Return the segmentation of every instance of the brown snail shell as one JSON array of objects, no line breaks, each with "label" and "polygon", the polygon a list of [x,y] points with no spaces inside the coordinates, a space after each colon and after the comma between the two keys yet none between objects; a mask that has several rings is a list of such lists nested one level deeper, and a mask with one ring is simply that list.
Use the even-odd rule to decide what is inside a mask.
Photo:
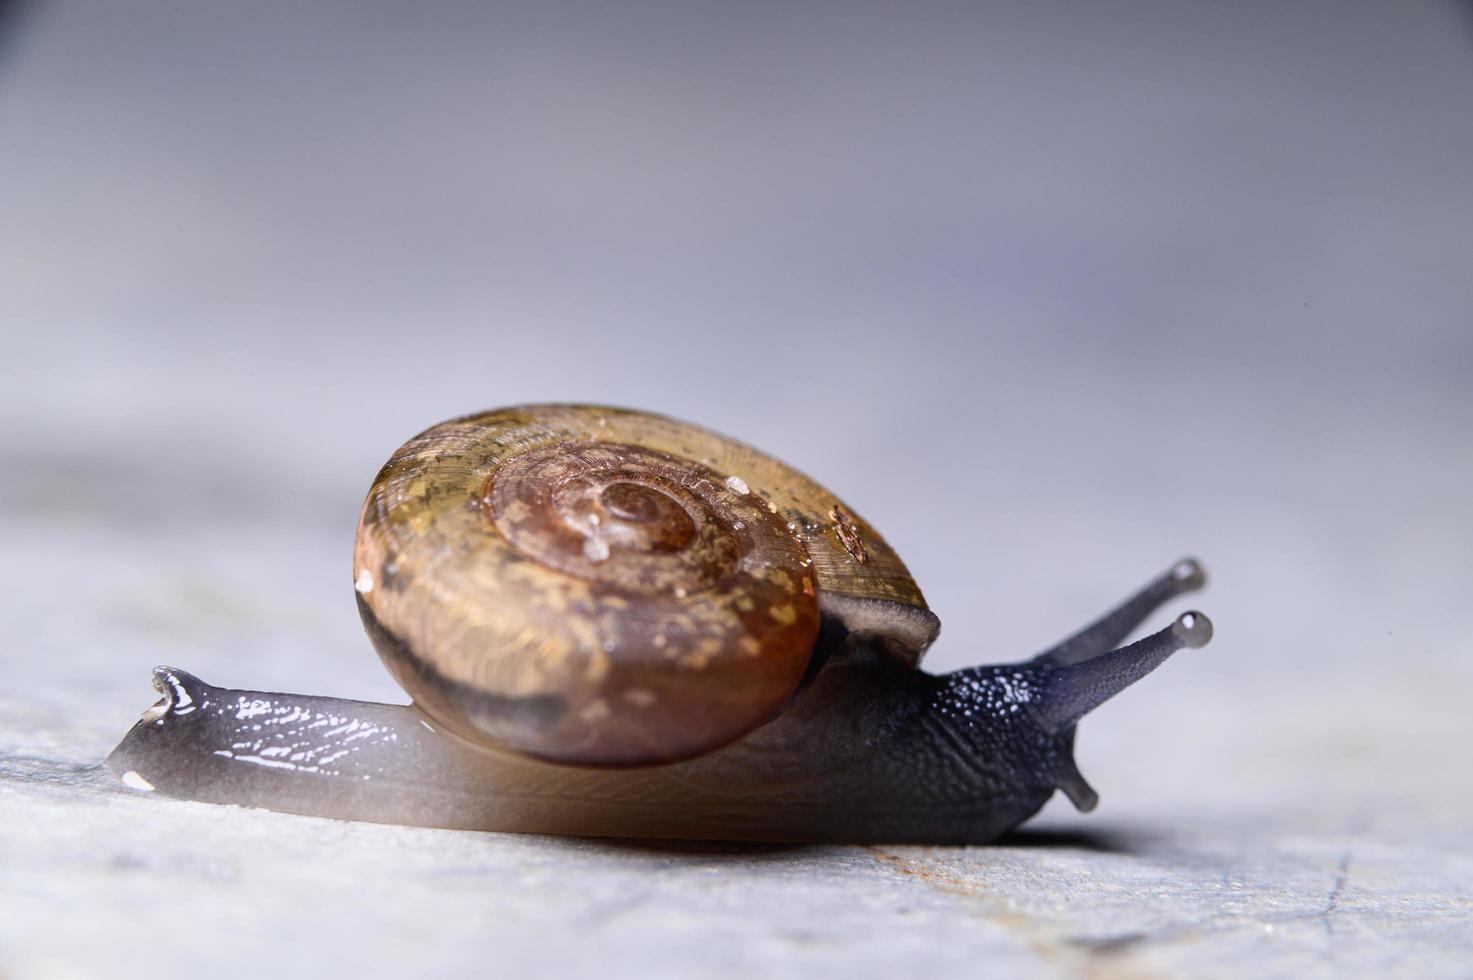
[{"label": "brown snail shell", "polygon": [[466,738],[557,762],[587,765],[641,765],[693,757],[732,741],[777,716],[802,683],[818,643],[821,620],[888,640],[883,647],[913,665],[940,628],[900,558],[860,516],[802,473],[739,442],[693,425],[651,414],[595,406],[533,405],[492,411],[443,423],[410,440],[394,454],[373,483],[360,517],[353,564],[360,611],[383,660],[420,709],[436,722]]}]

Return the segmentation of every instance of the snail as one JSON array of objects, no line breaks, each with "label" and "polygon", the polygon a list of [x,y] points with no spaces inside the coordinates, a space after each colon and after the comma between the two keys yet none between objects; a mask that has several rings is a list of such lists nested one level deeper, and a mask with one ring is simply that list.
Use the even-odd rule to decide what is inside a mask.
[{"label": "snail", "polygon": [[1194,611],[1129,646],[1118,645],[1161,604],[1206,582],[1198,562],[1182,560],[1104,617],[1031,660],[933,675],[918,667],[940,626],[895,550],[858,513],[798,471],[741,443],[689,424],[642,412],[579,405],[532,405],[485,412],[436,425],[399,448],[373,481],[357,529],[352,577],[362,621],[382,660],[413,701],[409,706],[216,688],[175,667],[154,669],[160,700],[135,724],[106,762],[126,787],[175,797],[328,817],[436,827],[591,836],[770,841],[978,843],[994,839],[1034,815],[1058,788],[1083,812],[1098,801],[1072,760],[1078,719],[1183,648],[1202,647],[1212,636],[1209,619]]}]

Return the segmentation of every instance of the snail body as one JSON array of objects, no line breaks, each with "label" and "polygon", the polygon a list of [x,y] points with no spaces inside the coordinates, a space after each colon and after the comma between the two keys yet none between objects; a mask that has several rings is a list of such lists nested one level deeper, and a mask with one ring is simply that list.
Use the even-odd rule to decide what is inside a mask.
[{"label": "snail body", "polygon": [[443,423],[407,442],[379,472],[361,514],[354,559],[354,588],[366,630],[387,667],[414,700],[408,707],[215,688],[175,668],[156,668],[154,682],[164,697],[131,730],[107,761],[126,785],[171,796],[351,819],[456,828],[604,836],[797,841],[983,842],[1017,826],[1061,788],[1082,811],[1097,801],[1072,761],[1075,724],[1082,715],[1180,650],[1207,642],[1211,624],[1197,612],[1130,646],[1115,649],[1160,603],[1204,584],[1200,565],[1182,561],[1111,613],[1033,660],[932,676],[917,666],[940,626],[897,554],[867,522],[812,480],[754,449],[694,426],[641,412],[549,404],[505,409]]}]

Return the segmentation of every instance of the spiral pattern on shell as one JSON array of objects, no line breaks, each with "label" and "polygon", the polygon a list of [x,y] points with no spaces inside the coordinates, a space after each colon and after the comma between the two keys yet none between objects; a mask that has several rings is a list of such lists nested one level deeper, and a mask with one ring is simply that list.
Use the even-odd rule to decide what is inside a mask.
[{"label": "spiral pattern on shell", "polygon": [[[875,601],[912,611],[928,643],[934,622],[903,566],[874,531],[854,523],[832,495],[774,459],[703,429],[655,416],[603,408],[548,405],[501,410],[444,423],[409,441],[384,467],[369,493],[359,525],[354,572],[361,614],[382,658],[431,721],[468,738],[563,763],[628,766],[686,758],[723,745],[777,715],[801,682],[818,638],[821,610],[861,625]],[[859,561],[840,533],[866,539]],[[837,508],[846,526],[834,529],[822,516]],[[824,573],[837,566],[846,574],[826,576],[839,586],[830,597]]]}]

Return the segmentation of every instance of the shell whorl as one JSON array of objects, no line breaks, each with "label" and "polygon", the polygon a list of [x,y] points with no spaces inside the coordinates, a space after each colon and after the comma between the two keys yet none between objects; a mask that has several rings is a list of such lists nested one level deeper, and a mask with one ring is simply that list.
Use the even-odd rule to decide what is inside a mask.
[{"label": "shell whorl", "polygon": [[[750,448],[694,426],[642,413],[583,406],[546,405],[500,410],[443,423],[409,441],[387,462],[371,489],[360,520],[354,567],[360,610],[377,648],[392,672],[430,719],[467,737],[554,761],[591,765],[636,765],[686,758],[721,746],[777,715],[797,688],[815,649],[821,614],[837,615],[857,628],[897,618],[875,615],[876,608],[901,608],[917,652],[934,636],[934,620],[902,565],[881,539],[811,480]],[[843,528],[828,523],[833,511],[843,516]],[[852,538],[864,538],[857,558]]]}]

